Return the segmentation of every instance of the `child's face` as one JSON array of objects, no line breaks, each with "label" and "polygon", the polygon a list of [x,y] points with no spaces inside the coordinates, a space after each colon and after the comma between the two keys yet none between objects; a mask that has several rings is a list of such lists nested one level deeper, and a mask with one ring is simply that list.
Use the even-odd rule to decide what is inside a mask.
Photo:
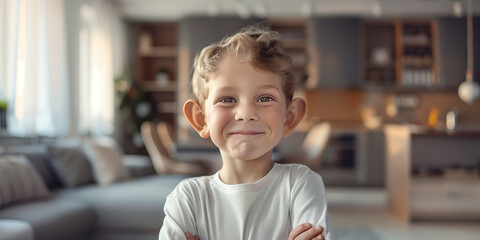
[{"label": "child's face", "polygon": [[258,70],[252,67],[250,63],[241,63],[234,57],[228,57],[220,63],[218,72],[214,74],[208,83],[209,93],[204,105],[205,121],[211,138],[214,143],[222,152],[232,158],[242,160],[250,160],[259,158],[268,154],[281,139],[284,134],[287,107],[286,98],[282,90],[282,80],[280,76],[271,72]]}]

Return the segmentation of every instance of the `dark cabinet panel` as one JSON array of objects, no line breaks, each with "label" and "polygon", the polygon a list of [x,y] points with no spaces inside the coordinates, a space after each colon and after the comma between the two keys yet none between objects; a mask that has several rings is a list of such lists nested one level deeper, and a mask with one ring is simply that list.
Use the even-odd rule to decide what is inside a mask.
[{"label": "dark cabinet panel", "polygon": [[317,65],[319,77],[317,87],[326,88],[354,87],[360,85],[361,67],[361,60],[360,56],[361,50],[361,34],[362,20],[359,18],[332,18],[319,18],[313,19],[313,41],[318,51],[318,60]]},{"label": "dark cabinet panel", "polygon": [[465,78],[465,74],[467,63],[467,52],[466,37],[467,31],[465,18],[444,17],[444,18],[437,18],[438,46],[439,81],[441,86],[449,88],[457,87]]},{"label": "dark cabinet panel", "polygon": [[[440,84],[447,88],[457,88],[461,82],[465,81],[465,74],[467,67],[467,22],[466,18],[443,17],[437,18],[438,36],[438,56],[439,70]],[[473,38],[474,44],[474,77],[475,81],[480,82],[480,17],[474,17],[473,22],[473,30],[474,34]]]}]

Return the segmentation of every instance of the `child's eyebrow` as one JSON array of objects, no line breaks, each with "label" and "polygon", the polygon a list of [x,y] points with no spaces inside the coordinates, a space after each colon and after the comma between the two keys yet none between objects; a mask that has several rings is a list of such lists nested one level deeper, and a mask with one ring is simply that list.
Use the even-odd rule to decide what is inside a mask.
[{"label": "child's eyebrow", "polygon": [[[267,85],[262,85],[258,87],[255,88],[261,90],[273,89],[277,91],[281,92],[281,89],[274,85],[266,84]],[[230,91],[235,91],[236,89],[235,87],[229,86],[224,86],[217,89],[217,90],[221,92]]]},{"label": "child's eyebrow", "polygon": [[280,90],[277,86],[273,85],[263,85],[258,88],[262,90],[268,89],[271,89],[272,88],[278,91],[280,91]]},{"label": "child's eyebrow", "polygon": [[223,91],[221,92],[226,91],[235,90],[235,88],[231,86],[226,86],[218,88],[218,91]]}]

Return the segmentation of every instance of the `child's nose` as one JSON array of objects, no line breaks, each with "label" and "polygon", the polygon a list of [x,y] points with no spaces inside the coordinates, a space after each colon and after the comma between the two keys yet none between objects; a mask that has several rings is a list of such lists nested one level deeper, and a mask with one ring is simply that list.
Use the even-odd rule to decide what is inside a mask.
[{"label": "child's nose", "polygon": [[242,121],[246,122],[250,121],[254,121],[258,120],[258,116],[256,112],[255,106],[251,105],[253,104],[243,103],[245,104],[240,104],[237,109],[235,116],[235,120],[238,121]]}]

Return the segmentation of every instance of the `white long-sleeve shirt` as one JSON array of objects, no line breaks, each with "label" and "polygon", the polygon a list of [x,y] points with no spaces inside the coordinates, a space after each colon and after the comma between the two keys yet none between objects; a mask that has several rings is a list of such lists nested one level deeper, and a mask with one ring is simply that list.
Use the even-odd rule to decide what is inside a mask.
[{"label": "white long-sleeve shirt", "polygon": [[247,239],[256,240],[273,239],[284,240],[288,239],[289,232],[295,227],[306,222],[324,227],[323,237],[327,240],[334,240],[333,227],[327,209],[327,204],[323,180],[319,175],[303,165],[293,164],[275,164],[268,174],[256,183],[229,185],[222,182],[219,177],[218,172],[214,175],[187,179],[181,182],[168,197],[164,209],[166,217],[159,234],[159,240],[184,240],[186,232],[199,236],[200,240],[224,240]]}]

